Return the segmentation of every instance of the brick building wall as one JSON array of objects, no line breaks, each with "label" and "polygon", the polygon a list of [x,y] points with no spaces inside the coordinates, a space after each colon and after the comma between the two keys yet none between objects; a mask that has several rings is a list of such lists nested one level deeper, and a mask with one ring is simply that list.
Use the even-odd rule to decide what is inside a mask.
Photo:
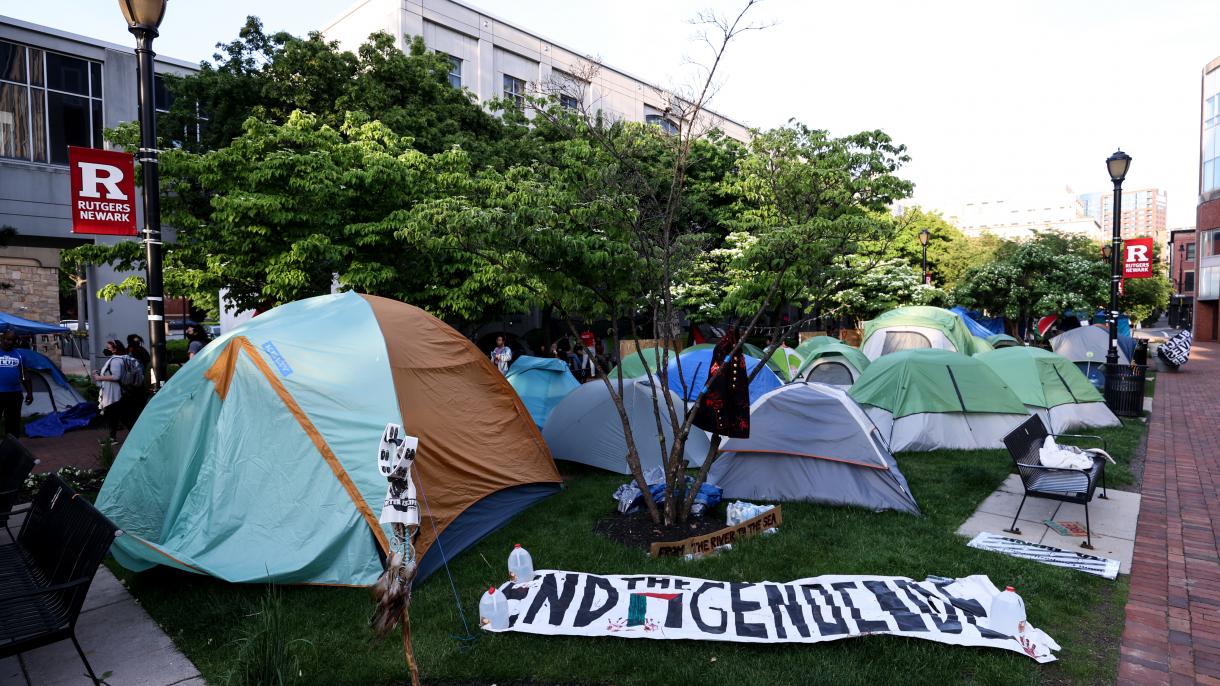
[{"label": "brick building wall", "polygon": [[[59,289],[58,281],[59,257],[57,250],[46,248],[10,247],[0,250],[0,312],[47,324],[58,324],[60,320]],[[38,336],[34,343],[35,349],[49,357],[58,364],[60,359],[60,352],[54,338],[49,336]]]}]

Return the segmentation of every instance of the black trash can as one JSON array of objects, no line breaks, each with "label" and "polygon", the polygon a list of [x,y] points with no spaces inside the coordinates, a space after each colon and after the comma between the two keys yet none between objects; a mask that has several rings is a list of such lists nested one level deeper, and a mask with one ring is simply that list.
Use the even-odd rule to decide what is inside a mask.
[{"label": "black trash can", "polygon": [[1106,404],[1116,415],[1124,417],[1140,417],[1143,413],[1143,401],[1145,392],[1147,365],[1126,365],[1118,364],[1116,365],[1107,365],[1104,384],[1104,397]]}]

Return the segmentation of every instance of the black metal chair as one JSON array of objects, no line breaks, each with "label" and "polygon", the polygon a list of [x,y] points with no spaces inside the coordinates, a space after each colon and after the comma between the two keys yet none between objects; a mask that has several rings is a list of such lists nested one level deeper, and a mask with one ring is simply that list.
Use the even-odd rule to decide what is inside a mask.
[{"label": "black metal chair", "polygon": [[80,497],[56,475],[49,475],[36,496],[14,542],[0,547],[0,657],[6,657],[66,639],[71,640],[93,682],[101,685],[75,635],[75,626],[92,580],[116,536],[122,533],[84,498]]},{"label": "black metal chair", "polygon": [[1036,413],[1007,435],[1004,442],[1015,464],[1023,485],[1025,492],[1012,524],[1006,532],[1016,534],[1022,533],[1015,525],[1026,500],[1030,496],[1066,502],[1083,504],[1086,517],[1086,541],[1081,544],[1083,548],[1092,549],[1088,506],[1099,482],[1102,488],[1101,498],[1106,499],[1105,478],[1105,457],[1093,455],[1094,465],[1088,469],[1070,469],[1054,468],[1041,465],[1039,452],[1047,436],[1058,438],[1076,438],[1093,439],[1101,442],[1103,451],[1107,449],[1106,441],[1099,435],[1049,434]]},{"label": "black metal chair", "polygon": [[16,509],[16,502],[25,481],[39,461],[12,435],[6,435],[0,443],[0,526],[4,527],[12,540],[16,539],[8,523],[10,516],[16,512],[29,508]]}]

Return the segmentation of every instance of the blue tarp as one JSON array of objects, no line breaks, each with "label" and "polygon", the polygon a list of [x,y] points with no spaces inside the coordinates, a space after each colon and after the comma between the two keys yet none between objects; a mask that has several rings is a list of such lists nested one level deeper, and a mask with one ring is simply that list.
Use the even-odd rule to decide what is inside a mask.
[{"label": "blue tarp", "polygon": [[0,331],[10,330],[20,335],[65,334],[71,332],[68,328],[55,325],[51,325],[29,320],[6,313],[0,312]]},{"label": "blue tarp", "polygon": [[1005,328],[1005,321],[1003,317],[985,317],[980,312],[966,309],[960,305],[949,309],[962,318],[971,334],[985,339],[993,335],[1006,333]]},{"label": "blue tarp", "polygon": [[98,410],[95,404],[84,401],[62,412],[52,413],[31,421],[26,424],[24,428],[27,436],[32,438],[39,437],[56,437],[61,436],[67,431],[87,427],[97,415]]},{"label": "blue tarp", "polygon": [[[700,349],[681,354],[681,374],[679,374],[677,357],[670,360],[668,368],[668,384],[673,391],[686,400],[691,401],[695,400],[703,390],[707,383],[708,373],[712,359],[713,349]],[[764,367],[750,384],[749,395],[751,404],[764,394],[782,386],[783,382],[778,377],[770,368]],[[748,375],[758,366],[764,364],[754,356],[744,355]]]}]

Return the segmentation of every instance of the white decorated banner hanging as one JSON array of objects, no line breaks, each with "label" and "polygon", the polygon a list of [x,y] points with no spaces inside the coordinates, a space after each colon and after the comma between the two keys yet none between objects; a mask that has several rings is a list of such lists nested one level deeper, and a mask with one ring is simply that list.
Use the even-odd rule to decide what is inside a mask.
[{"label": "white decorated banner hanging", "polygon": [[411,478],[411,470],[418,445],[418,438],[404,434],[402,427],[396,424],[390,423],[385,428],[378,452],[378,472],[388,480],[387,492],[379,520],[383,524],[402,524],[412,527],[419,525],[419,515],[415,488]]}]

